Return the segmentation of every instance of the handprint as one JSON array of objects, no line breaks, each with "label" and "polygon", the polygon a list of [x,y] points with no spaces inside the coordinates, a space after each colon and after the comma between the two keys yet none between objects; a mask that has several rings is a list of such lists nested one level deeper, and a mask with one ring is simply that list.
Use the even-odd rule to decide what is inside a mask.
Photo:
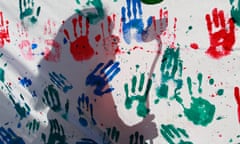
[{"label": "handprint", "polygon": [[[94,50],[89,42],[90,42],[88,37],[89,35],[89,23],[86,19],[86,31],[84,36],[82,31],[83,27],[82,24],[83,26],[82,20],[83,22],[83,17],[79,15],[78,18],[73,18],[72,21],[74,37],[74,38],[73,42],[70,37],[69,31],[65,29],[64,28],[64,33],[67,39],[70,43],[70,51],[74,59],[74,60],[78,61],[82,61],[90,59],[94,54]],[[79,24],[80,31],[80,35],[78,35],[77,30],[77,24]]]},{"label": "handprint", "polygon": [[117,128],[115,126],[111,128],[107,128],[106,130],[108,131],[105,133],[104,134],[103,142],[105,139],[105,137],[110,137],[108,138],[117,143],[119,139],[120,133],[119,129],[118,131]]},{"label": "handprint", "polygon": [[135,133],[130,135],[129,144],[147,144],[144,139],[144,136],[139,134],[139,133],[137,130]]},{"label": "handprint", "polygon": [[[212,20],[209,14],[206,15],[206,19],[207,27],[209,35],[210,42],[210,46],[206,52],[207,54],[216,59],[221,58],[230,54],[232,50],[233,46],[235,42],[235,27],[234,22],[232,18],[229,18],[227,22],[225,22],[224,14],[223,10],[219,10],[218,12],[217,8],[214,8],[212,11]],[[217,31],[215,32],[213,32],[213,27],[216,27]]]},{"label": "handprint", "polygon": [[44,97],[42,99],[43,103],[44,103],[50,107],[54,112],[59,112],[61,109],[61,104],[58,91],[55,89],[53,85],[50,85],[44,89]]},{"label": "handprint", "polygon": [[8,20],[4,21],[3,14],[1,10],[0,13],[0,48],[3,48],[5,44],[5,41],[9,43],[10,42],[10,38],[8,28],[8,24],[9,24]]},{"label": "handprint", "polygon": [[238,0],[230,0],[230,3],[232,7],[231,10],[231,16],[233,19],[236,25],[240,26],[240,1]]},{"label": "handprint", "polygon": [[[96,12],[86,11],[87,12],[83,11],[85,10],[75,9],[76,12],[87,19],[90,23],[91,24],[96,24],[103,19],[104,19],[105,13],[103,7],[102,1],[100,0],[88,0],[86,3],[87,6],[93,5],[92,6],[95,8]],[[76,0],[76,2],[79,6],[80,4],[80,0]]]},{"label": "handprint", "polygon": [[[55,40],[54,41],[54,36],[55,38],[56,34],[53,30],[53,29],[56,25],[56,23],[54,22],[50,22],[52,21],[48,20],[46,25],[44,27],[44,35],[47,36],[47,35],[51,37],[50,39],[45,39],[44,42],[45,43],[44,56],[45,60],[50,61],[57,62],[60,58],[61,49],[61,45]],[[49,48],[50,47],[52,48]]]},{"label": "handprint", "polygon": [[9,127],[6,131],[6,129],[2,127],[0,127],[0,143],[3,144],[5,143],[10,144],[25,144],[24,140],[20,137],[16,135],[12,129],[10,128]]},{"label": "handprint", "polygon": [[[87,76],[86,80],[86,84],[88,87],[88,85],[92,86],[96,86],[95,91],[94,89],[94,94],[98,96],[101,96],[107,93],[109,93],[113,91],[115,89],[111,87],[110,88],[106,88],[109,82],[113,80],[113,79],[120,71],[119,64],[120,64],[119,62],[115,62],[112,60],[111,60],[103,67],[104,63],[102,63],[98,64],[94,70]],[[103,68],[100,70],[100,69],[102,66]],[[100,72],[97,74],[98,70]]]},{"label": "handprint", "polygon": [[54,143],[63,144],[67,144],[66,140],[66,136],[64,132],[63,126],[61,124],[60,125],[56,119],[52,119],[54,120],[49,120],[50,124],[50,133],[48,139],[48,141],[46,141],[46,135],[42,133],[42,138],[45,144],[56,144]]},{"label": "handprint", "polygon": [[75,143],[78,144],[96,144],[98,143],[93,140],[88,138],[82,138],[81,141]]},{"label": "handprint", "polygon": [[119,50],[119,45],[118,45],[120,41],[120,38],[117,36],[113,34],[112,33],[113,29],[115,25],[115,15],[111,16],[108,16],[107,19],[107,26],[104,25],[104,20],[101,24],[102,33],[101,35],[102,39],[102,43],[103,43],[101,47],[103,47],[106,52],[107,55],[115,55]]},{"label": "handprint", "polygon": [[235,99],[237,103],[238,115],[238,120],[240,124],[240,91],[239,87],[235,87],[234,89],[234,93]]},{"label": "handprint", "polygon": [[28,18],[30,21],[30,22],[34,24],[35,23],[36,23],[40,14],[41,7],[39,6],[36,11],[36,15],[34,15],[34,8],[35,10],[34,3],[35,5],[34,0],[19,0],[20,15],[20,19],[22,20],[26,18],[27,16]]},{"label": "handprint", "polygon": [[[192,101],[190,105],[190,108],[185,108],[185,106],[180,102],[179,102],[182,106],[184,110],[184,114],[188,119],[188,120],[192,121],[195,125],[199,125],[206,126],[210,123],[211,123],[214,117],[216,108],[215,107],[215,106],[205,99],[201,97],[195,97],[193,96],[192,87],[193,83],[191,78],[189,77],[187,77],[187,82],[190,96]],[[202,85],[202,75],[200,72],[197,77],[198,81],[198,93],[201,94],[202,92],[201,83]]]},{"label": "handprint", "polygon": [[160,87],[157,88],[157,94],[158,98],[168,98],[168,87],[169,89],[168,83],[171,81],[173,81],[175,85],[174,94],[172,98],[177,99],[177,100],[181,98],[179,97],[180,93],[179,91],[182,87],[183,83],[181,76],[182,78],[182,68],[183,68],[182,64],[182,60],[180,59],[180,55],[179,48],[176,49],[168,47],[165,51],[163,55],[162,61],[160,69],[161,73],[161,82]]},{"label": "handprint", "polygon": [[66,93],[73,88],[72,84],[68,81],[66,77],[60,73],[61,74],[54,73],[56,72],[51,72],[50,74],[49,72],[50,79],[55,85],[65,93]]},{"label": "handprint", "polygon": [[[124,88],[126,96],[125,105],[126,108],[128,109],[132,108],[132,105],[134,101],[137,101],[138,103],[137,108],[137,112],[138,116],[143,117],[147,117],[145,116],[149,113],[149,109],[147,108],[147,104],[148,96],[150,89],[152,85],[152,79],[148,79],[147,82],[145,91],[144,91],[142,95],[142,93],[144,86],[145,80],[145,76],[143,72],[140,77],[140,79],[138,88],[136,88],[137,82],[137,77],[135,76],[134,75],[132,79],[131,96],[129,94],[129,87],[127,83],[125,83]],[[136,89],[138,90],[136,93]]]},{"label": "handprint", "polygon": [[89,125],[89,121],[87,117],[86,116],[86,112],[89,113],[90,113],[91,119],[92,120],[90,120],[93,125],[96,125],[96,122],[93,116],[93,107],[92,103],[89,102],[89,97],[87,96],[84,95],[86,94],[82,94],[82,96],[78,98],[78,105],[77,109],[80,117],[79,120],[80,124],[85,127],[87,127]]},{"label": "handprint", "polygon": [[[142,18],[142,10],[141,1],[139,0],[126,0],[127,4],[127,8],[123,7],[122,7],[121,11],[122,15],[121,22],[122,20],[122,27],[123,37],[126,43],[129,44],[131,43],[132,36],[131,31],[131,29],[136,29],[137,31],[135,35],[135,39],[137,42],[141,42],[142,40],[142,33],[144,29],[144,24]],[[151,25],[151,21],[152,17],[149,17],[148,23],[149,22],[147,27],[149,27]],[[128,17],[128,22],[127,20]],[[127,18],[126,16],[127,14]]]},{"label": "handprint", "polygon": [[35,118],[33,121],[29,121],[26,125],[26,126],[29,130],[29,135],[31,131],[33,133],[39,130],[40,125],[40,121],[37,121]]},{"label": "handprint", "polygon": [[183,140],[183,138],[188,139],[189,139],[189,135],[187,134],[186,130],[185,130],[181,128],[177,128],[173,126],[175,125],[170,124],[166,125],[162,124],[161,127],[160,131],[165,140],[170,144],[193,144],[192,142]]}]

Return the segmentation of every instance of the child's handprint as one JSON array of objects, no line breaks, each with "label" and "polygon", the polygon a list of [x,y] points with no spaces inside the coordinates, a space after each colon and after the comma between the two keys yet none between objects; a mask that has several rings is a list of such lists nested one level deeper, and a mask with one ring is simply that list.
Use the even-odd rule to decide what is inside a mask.
[{"label": "child's handprint", "polygon": [[[119,68],[120,63],[119,62],[115,62],[112,60],[111,60],[103,67],[104,63],[102,63],[98,64],[94,70],[87,76],[86,80],[86,84],[88,87],[88,85],[92,86],[96,86],[95,91],[94,89],[94,94],[98,95],[96,96],[101,96],[105,94],[113,91],[115,89],[111,87],[110,88],[106,88],[109,82],[113,80],[113,79],[120,71],[120,66]],[[103,68],[100,70],[100,69],[102,66]]]},{"label": "child's handprint", "polygon": [[231,12],[231,16],[233,19],[236,25],[240,26],[240,0],[230,0],[230,4],[232,5]]},{"label": "child's handprint", "polygon": [[[131,29],[136,29],[137,31],[135,35],[135,38],[137,42],[141,42],[142,40],[142,33],[144,29],[144,24],[142,18],[142,10],[141,1],[139,0],[126,0],[127,4],[127,7],[122,7],[121,11],[122,15],[121,22],[122,20],[122,27],[123,37],[126,43],[129,44],[131,43],[132,36],[131,31]],[[151,20],[148,20],[148,22],[150,22],[147,27],[149,27],[151,24]],[[152,17],[149,17],[149,19],[152,19]],[[127,18],[126,16],[127,14]]]},{"label": "child's handprint", "polygon": [[106,128],[107,132],[105,133],[104,134],[103,142],[105,139],[105,137],[110,137],[108,138],[117,143],[119,139],[120,133],[120,132],[115,126],[111,128]]},{"label": "child's handprint", "polygon": [[147,144],[144,139],[144,136],[139,134],[139,133],[137,130],[135,133],[130,135],[129,142],[129,144]]},{"label": "child's handprint", "polygon": [[[79,61],[87,60],[91,58],[94,54],[94,50],[91,45],[89,39],[89,23],[85,18],[86,22],[86,31],[84,36],[82,31],[83,29],[83,17],[79,15],[78,18],[73,18],[72,21],[73,28],[74,40],[71,40],[69,30],[64,29],[64,33],[67,39],[70,43],[70,51],[74,59],[74,60]],[[80,35],[78,35],[77,30],[77,24],[79,25],[80,31]]]},{"label": "child's handprint", "polygon": [[[96,122],[93,116],[93,107],[92,103],[89,102],[89,97],[87,96],[84,95],[86,94],[82,94],[82,96],[78,98],[78,106],[77,108],[80,118],[79,117],[79,122],[82,126],[86,127],[88,126],[90,121],[92,121],[90,122],[94,125],[96,125]],[[86,115],[86,111],[89,115],[90,113],[91,120],[88,119],[88,116]]]},{"label": "child's handprint", "polygon": [[0,143],[2,144],[6,144],[4,143],[9,144],[25,144],[24,140],[20,137],[15,134],[11,128],[6,129],[8,130],[4,129],[6,128],[0,127]]},{"label": "child's handprint", "polygon": [[63,144],[67,144],[66,140],[66,136],[64,132],[63,126],[61,124],[60,125],[56,119],[52,119],[54,120],[49,120],[50,124],[50,133],[48,139],[48,141],[46,141],[46,136],[43,132],[42,134],[42,138],[45,144],[56,144],[54,143]]},{"label": "child's handprint", "polygon": [[72,85],[64,75],[60,73],[61,74],[54,73],[56,72],[51,72],[50,74],[49,72],[50,79],[57,87],[65,93],[66,93],[74,87]]},{"label": "child's handprint", "polygon": [[41,8],[40,5],[38,8],[37,6],[36,15],[34,15],[34,9],[35,11],[34,3],[35,5],[34,0],[19,0],[20,15],[20,19],[22,20],[28,17],[28,19],[29,19],[32,24],[33,22],[33,24],[37,22],[40,12]]},{"label": "child's handprint", "polygon": [[0,12],[0,48],[3,48],[5,44],[5,41],[9,43],[10,42],[10,38],[8,28],[8,24],[9,24],[8,20],[5,21],[3,17],[3,14],[1,10]]},{"label": "child's handprint", "polygon": [[26,126],[29,130],[29,134],[32,133],[34,133],[39,130],[40,125],[40,121],[37,121],[35,118],[33,121],[29,121],[26,125]]},{"label": "child's handprint", "polygon": [[166,125],[162,124],[161,127],[160,131],[164,139],[170,144],[177,144],[175,143],[182,144],[193,144],[192,142],[183,140],[183,138],[188,139],[189,139],[189,135],[187,134],[186,130],[185,130],[181,128],[175,128],[174,125],[170,124]]},{"label": "child's handprint", "polygon": [[[137,108],[137,112],[138,116],[143,117],[147,117],[145,116],[149,113],[149,109],[147,108],[147,104],[148,96],[150,89],[152,85],[152,79],[148,79],[147,82],[145,91],[142,94],[143,88],[144,90],[145,76],[143,72],[140,77],[139,84],[139,85],[136,89],[137,81],[137,77],[135,76],[132,77],[132,82],[131,93],[129,96],[129,87],[127,83],[125,83],[124,88],[126,96],[125,105],[126,108],[128,109],[132,108],[132,105],[134,101],[137,101],[138,103]],[[137,93],[136,91],[137,89]]]},{"label": "child's handprint", "polygon": [[[46,25],[44,27],[44,35],[46,36],[50,36],[50,38],[49,39],[45,39],[44,42],[45,43],[44,56],[45,60],[50,61],[52,61],[57,62],[60,58],[61,49],[61,45],[55,40],[54,41],[54,36],[55,38],[56,34],[53,29],[56,25],[56,23],[49,20],[48,20]],[[52,48],[49,48],[50,47]]]},{"label": "child's handprint", "polygon": [[[227,22],[225,21],[224,12],[223,10],[219,10],[218,12],[217,8],[214,8],[212,11],[212,20],[211,17],[208,13],[206,16],[206,19],[207,27],[209,35],[210,42],[210,46],[206,52],[208,54],[212,57],[217,59],[230,54],[232,50],[233,46],[235,42],[235,27],[234,22],[232,18],[229,18]],[[213,26],[214,27],[217,29],[215,33],[213,30]]]}]

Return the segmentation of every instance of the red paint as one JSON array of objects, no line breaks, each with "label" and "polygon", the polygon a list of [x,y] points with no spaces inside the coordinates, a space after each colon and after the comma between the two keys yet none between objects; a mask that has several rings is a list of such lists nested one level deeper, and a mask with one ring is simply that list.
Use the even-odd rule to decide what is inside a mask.
[{"label": "red paint", "polygon": [[3,14],[0,10],[0,48],[3,48],[5,44],[5,41],[9,43],[10,42],[10,38],[8,28],[9,21],[8,23],[7,19],[4,23]]},{"label": "red paint", "polygon": [[[94,54],[95,53],[94,50],[91,45],[90,45],[88,36],[89,34],[89,23],[90,22],[86,21],[86,33],[87,34],[83,35],[82,28],[82,16],[78,16],[78,20],[77,18],[73,18],[72,23],[73,25],[74,39],[75,40],[71,41],[70,36],[68,30],[64,29],[64,33],[68,41],[70,41],[70,51],[74,59],[74,60],[78,61],[82,61],[90,59]],[[77,31],[77,23],[79,24],[80,30],[80,36],[78,36]]]},{"label": "red paint", "polygon": [[[59,43],[57,41],[53,40],[45,40],[46,48],[45,46],[44,56],[45,60],[49,61],[53,61],[56,62],[60,59],[61,47]],[[48,46],[52,47],[52,49],[48,48]]]},{"label": "red paint", "polygon": [[191,42],[190,47],[194,49],[198,49],[199,47],[197,43],[192,43]]},{"label": "red paint", "polygon": [[234,93],[235,99],[237,103],[238,111],[238,118],[240,124],[240,91],[239,87],[234,87]]},{"label": "red paint", "polygon": [[[218,11],[216,7],[212,11],[212,20],[211,17],[208,13],[206,16],[206,20],[208,32],[209,33],[210,45],[207,51],[205,52],[213,58],[218,59],[228,55],[231,53],[233,46],[235,42],[235,31],[234,33],[235,28],[233,20],[230,17],[227,22],[225,21],[224,14],[223,10]],[[217,30],[219,31],[213,32],[213,25]],[[228,26],[225,25],[227,24]]]}]

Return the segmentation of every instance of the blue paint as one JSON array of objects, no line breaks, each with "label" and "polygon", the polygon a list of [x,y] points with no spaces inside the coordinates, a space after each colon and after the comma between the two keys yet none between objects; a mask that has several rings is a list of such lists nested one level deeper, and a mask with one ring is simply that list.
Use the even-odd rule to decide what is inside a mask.
[{"label": "blue paint", "polygon": [[[95,91],[94,89],[94,94],[98,96],[101,96],[107,93],[109,93],[113,91],[115,89],[111,87],[107,89],[104,92],[104,90],[109,82],[113,80],[113,79],[120,71],[120,66],[119,68],[120,63],[119,62],[115,62],[112,60],[111,60],[105,65],[105,67],[103,63],[99,63],[93,71],[87,76],[86,81],[86,85],[92,86],[96,86]],[[97,71],[98,71],[100,70],[100,75],[96,75]],[[99,69],[102,67],[104,67],[101,70]]]},{"label": "blue paint", "polygon": [[80,117],[79,118],[79,122],[82,126],[87,127],[89,122],[89,121],[85,116],[85,115],[84,111],[90,113],[91,119],[92,120],[90,120],[93,125],[96,125],[96,122],[93,116],[93,107],[92,103],[89,102],[89,97],[87,96],[84,95],[86,94],[82,94],[82,96],[79,96],[78,101],[78,105],[77,109]]},{"label": "blue paint", "polygon": [[66,93],[73,88],[72,84],[70,84],[65,76],[64,76],[60,73],[61,74],[57,74],[54,72],[50,73],[49,72],[50,79],[55,85],[65,93]]},{"label": "blue paint", "polygon": [[33,84],[32,83],[31,79],[28,79],[27,77],[25,77],[19,80],[21,85],[25,87],[28,87]]},{"label": "blue paint", "polygon": [[3,144],[5,143],[10,144],[25,144],[25,143],[22,138],[16,135],[11,128],[9,128],[6,130],[5,128],[1,127],[0,128],[0,143]]},{"label": "blue paint", "polygon": [[[123,7],[122,6],[121,13],[122,17],[121,19],[122,23],[122,27],[123,37],[126,43],[129,44],[131,43],[131,29],[136,29],[137,31],[137,33],[135,35],[135,40],[138,42],[142,42],[142,34],[144,31],[144,24],[142,18],[143,11],[142,10],[141,1],[139,0],[126,0],[127,6],[127,8]],[[152,17],[149,17],[147,23],[147,27],[149,27],[152,23]],[[127,14],[128,20],[128,22],[127,23],[126,12]],[[127,9],[127,12],[126,11]]]},{"label": "blue paint", "polygon": [[37,48],[39,46],[35,43],[34,42],[31,46],[33,50]]},{"label": "blue paint", "polygon": [[64,37],[63,42],[65,44],[67,44],[68,40]]}]

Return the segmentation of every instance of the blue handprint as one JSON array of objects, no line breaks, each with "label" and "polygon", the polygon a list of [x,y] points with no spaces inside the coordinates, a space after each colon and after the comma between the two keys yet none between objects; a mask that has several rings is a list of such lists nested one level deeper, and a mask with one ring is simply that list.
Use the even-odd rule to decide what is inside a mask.
[{"label": "blue handprint", "polygon": [[13,132],[11,128],[9,128],[6,130],[5,128],[1,127],[0,128],[0,144],[5,144],[3,143],[12,144],[25,144],[25,143],[22,138],[18,136]]},{"label": "blue handprint", "polygon": [[[106,93],[112,92],[115,89],[111,87],[105,90],[103,89],[107,86],[108,82],[112,81],[112,80],[120,71],[119,64],[120,64],[119,62],[115,62],[112,60],[111,60],[99,71],[99,69],[105,64],[103,63],[98,64],[94,70],[87,76],[86,81],[86,85],[95,86],[96,86],[95,91],[94,89],[94,94],[98,96],[101,96],[105,94]],[[96,75],[96,74],[98,70],[99,72],[99,75]]]},{"label": "blue handprint", "polygon": [[[122,27],[123,37],[126,43],[130,44],[131,42],[131,34],[130,30],[132,29],[136,29],[137,31],[135,38],[137,42],[141,42],[142,40],[142,34],[144,31],[144,24],[142,18],[142,10],[141,1],[139,0],[126,0],[127,4],[127,8],[123,7],[122,7],[121,11],[122,15],[121,22],[122,20]],[[147,21],[147,27],[149,27],[152,23],[152,17],[149,17]],[[128,21],[127,23],[126,13],[127,13]]]},{"label": "blue handprint", "polygon": [[92,124],[95,125],[96,125],[96,122],[94,118],[93,117],[93,107],[92,103],[89,102],[89,97],[87,96],[84,95],[86,94],[82,94],[82,96],[78,98],[78,105],[77,109],[80,117],[79,120],[80,124],[85,127],[88,126],[88,121],[85,113],[84,112],[84,111],[89,112],[90,112]]}]

